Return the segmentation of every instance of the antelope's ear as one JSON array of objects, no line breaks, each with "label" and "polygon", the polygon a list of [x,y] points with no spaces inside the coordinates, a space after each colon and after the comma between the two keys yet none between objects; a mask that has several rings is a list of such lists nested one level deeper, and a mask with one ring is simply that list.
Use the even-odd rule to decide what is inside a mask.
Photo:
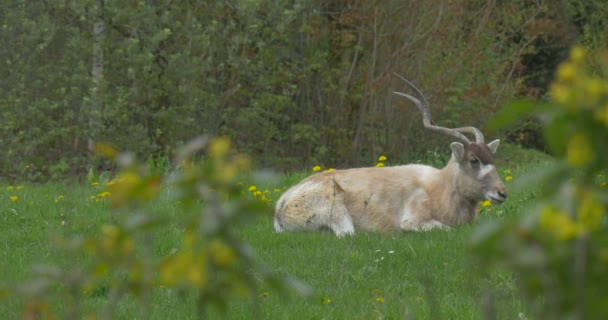
[{"label": "antelope's ear", "polygon": [[494,155],[495,152],[496,154],[497,149],[499,145],[500,141],[501,140],[497,139],[493,141],[487,144],[487,145]]},{"label": "antelope's ear", "polygon": [[464,145],[461,143],[457,142],[454,142],[450,144],[450,145],[452,152],[452,153],[459,162],[464,158]]}]

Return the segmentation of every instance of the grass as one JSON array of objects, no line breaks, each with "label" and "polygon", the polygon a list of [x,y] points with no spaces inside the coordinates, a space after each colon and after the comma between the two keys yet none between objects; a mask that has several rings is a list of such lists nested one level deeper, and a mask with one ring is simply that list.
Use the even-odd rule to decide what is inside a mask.
[{"label": "grass", "polygon": [[[526,314],[526,309],[516,290],[516,284],[509,273],[499,270],[484,272],[469,252],[468,239],[473,231],[487,220],[507,219],[524,213],[535,197],[534,189],[511,192],[509,200],[503,205],[484,208],[477,223],[460,227],[450,232],[440,231],[386,235],[359,233],[353,237],[338,238],[328,233],[296,233],[276,234],[272,229],[272,215],[261,216],[238,230],[238,234],[256,250],[259,260],[281,274],[294,276],[314,289],[310,297],[301,297],[292,292],[279,291],[261,283],[257,294],[261,319],[481,319],[490,293],[493,298],[499,319],[518,319],[520,313]],[[0,185],[1,220],[0,229],[0,281],[7,283],[22,282],[30,277],[33,264],[86,264],[88,256],[69,254],[58,249],[53,243],[54,235],[96,234],[102,225],[113,221],[105,199],[101,197],[102,187],[85,184],[48,183],[37,185]],[[195,296],[174,289],[158,287],[151,293],[153,302],[149,314],[152,319],[195,319]],[[179,246],[181,230],[177,225],[168,224],[154,235],[154,255],[161,258]],[[507,146],[507,152],[521,159],[525,156],[528,162],[510,168],[513,181],[541,166],[548,159],[544,155]],[[246,319],[252,317],[253,308],[248,300],[236,298],[230,301],[223,316],[228,319]],[[141,317],[136,297],[119,300],[114,319],[131,319]],[[23,311],[24,303],[15,297],[6,297],[0,305],[0,314],[7,319],[19,318]],[[101,307],[108,299],[101,289],[83,296],[85,308],[94,309]],[[276,201],[280,193],[272,191],[295,183],[308,173],[285,177],[281,186],[257,186],[260,190],[270,189],[269,197]],[[168,197],[153,207],[154,212],[172,217],[179,214],[177,207]],[[221,311],[212,309],[210,319],[222,315]],[[61,303],[51,308],[62,310]]]}]

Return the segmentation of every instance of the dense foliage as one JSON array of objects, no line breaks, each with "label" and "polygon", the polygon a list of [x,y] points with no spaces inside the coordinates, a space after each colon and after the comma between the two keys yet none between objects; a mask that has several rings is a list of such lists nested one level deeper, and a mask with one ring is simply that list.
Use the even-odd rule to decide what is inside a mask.
[{"label": "dense foliage", "polygon": [[579,45],[572,49],[568,60],[558,67],[556,81],[550,86],[551,103],[539,106],[534,104],[521,102],[512,104],[503,116],[507,121],[525,112],[536,112],[543,121],[544,134],[548,145],[557,158],[556,162],[522,180],[524,183],[536,185],[540,182],[545,190],[544,196],[517,221],[496,221],[479,228],[473,242],[483,258],[494,271],[496,266],[507,267],[519,281],[518,286],[531,310],[540,319],[602,319],[608,317],[608,312],[605,276],[608,271],[608,193],[607,185],[608,161],[608,150],[606,146],[608,135],[608,50],[590,52]]},{"label": "dense foliage", "polygon": [[[339,165],[371,164],[382,152],[403,159],[413,153],[446,145],[422,130],[415,109],[389,92],[402,88],[391,74],[397,72],[414,81],[429,96],[437,122],[447,125],[484,125],[504,99],[519,95],[542,96],[558,62],[572,43],[580,40],[590,47],[605,47],[603,14],[606,8],[602,1],[491,1],[469,0],[445,1],[325,1],[307,0],[159,1],[153,2],[104,0],[27,2],[8,0],[0,7],[0,142],[3,148],[0,164],[0,177],[15,179],[35,179],[58,178],[108,166],[89,152],[93,142],[110,142],[119,149],[133,151],[155,163],[163,163],[176,147],[198,134],[227,135],[258,164],[289,170],[313,163]],[[528,131],[519,129],[512,137],[518,141],[531,144]],[[525,129],[536,127],[524,123]]]}]

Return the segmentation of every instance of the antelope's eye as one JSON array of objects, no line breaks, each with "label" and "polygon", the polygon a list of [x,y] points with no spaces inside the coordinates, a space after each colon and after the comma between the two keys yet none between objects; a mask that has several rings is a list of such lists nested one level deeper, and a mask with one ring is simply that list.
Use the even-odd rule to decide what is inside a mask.
[{"label": "antelope's eye", "polygon": [[473,159],[468,160],[470,161],[470,164],[475,166],[479,164],[479,160],[475,158]]}]

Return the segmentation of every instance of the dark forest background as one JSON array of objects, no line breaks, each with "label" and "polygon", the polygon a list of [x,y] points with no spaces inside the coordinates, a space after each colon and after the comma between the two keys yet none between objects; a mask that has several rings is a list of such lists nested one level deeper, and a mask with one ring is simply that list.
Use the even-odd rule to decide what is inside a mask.
[{"label": "dark forest background", "polygon": [[530,118],[502,132],[487,132],[485,125],[505,102],[519,97],[543,100],[557,64],[566,58],[571,46],[578,43],[591,50],[608,46],[608,5],[602,0],[385,0],[369,1],[271,0],[141,1],[129,0],[29,1],[3,0],[0,9],[0,178],[39,180],[77,176],[109,166],[89,151],[95,142],[107,142],[122,150],[129,150],[155,164],[168,163],[177,147],[200,134],[230,136],[240,151],[250,154],[257,165],[283,170],[297,170],[317,164],[336,167],[370,165],[382,153],[397,163],[429,150],[448,147],[449,139],[423,130],[417,108],[391,91],[406,90],[393,71],[413,81],[428,97],[436,123],[446,126],[478,125],[489,138],[498,137],[525,147],[544,149],[535,119]]}]

